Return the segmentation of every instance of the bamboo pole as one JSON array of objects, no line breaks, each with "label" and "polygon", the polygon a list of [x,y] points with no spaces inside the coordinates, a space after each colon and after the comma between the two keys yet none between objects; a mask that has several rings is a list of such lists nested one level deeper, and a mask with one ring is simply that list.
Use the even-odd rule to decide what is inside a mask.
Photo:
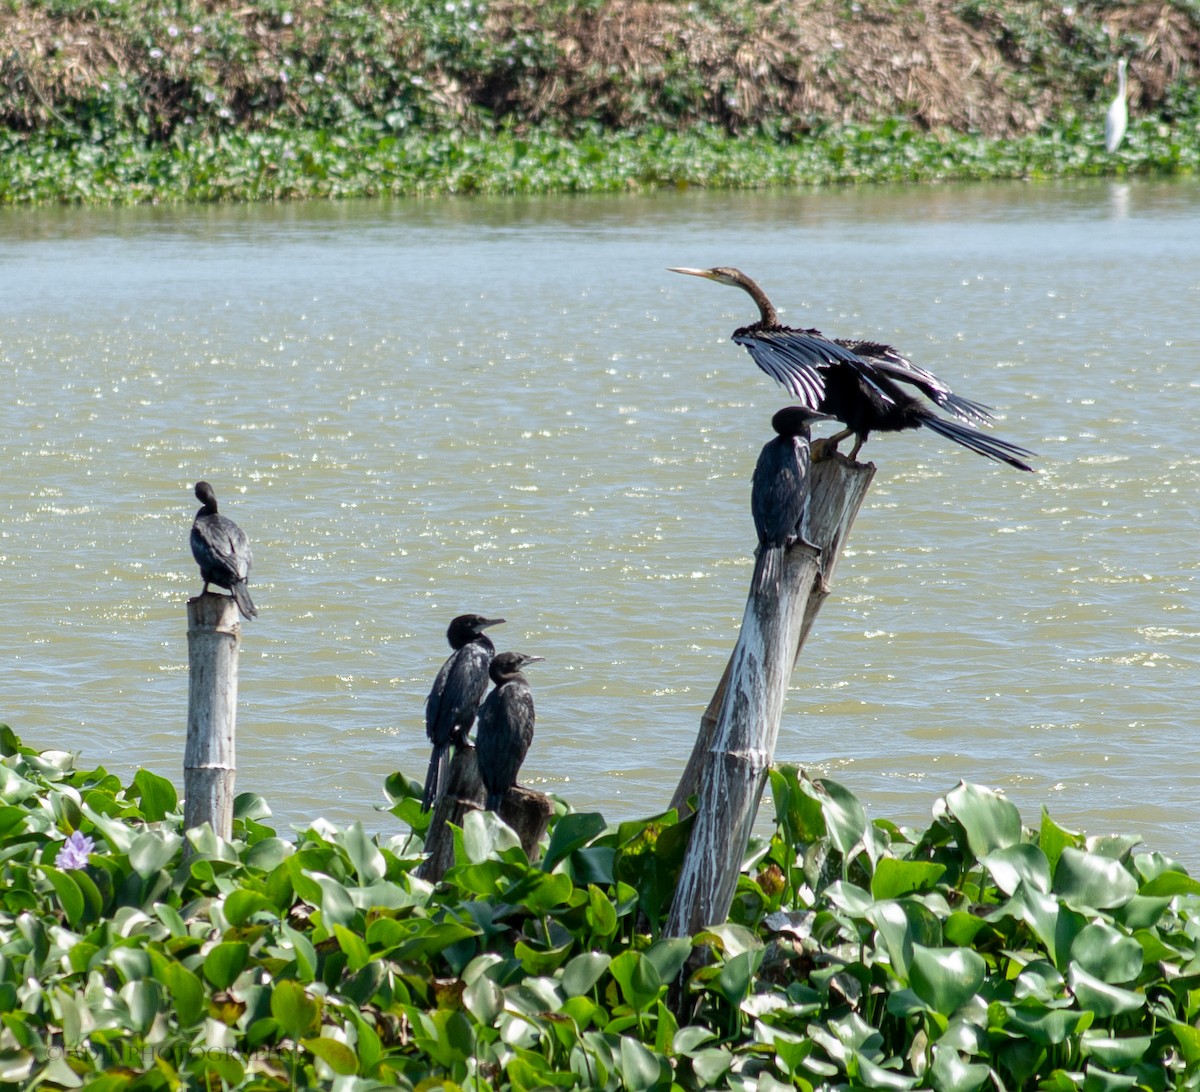
[{"label": "bamboo pole", "polygon": [[235,748],[236,710],[240,632],[236,603],[232,597],[207,592],[188,601],[189,701],[184,764],[185,832],[206,822],[223,840],[231,838],[236,771]]},{"label": "bamboo pole", "polygon": [[[478,771],[475,746],[469,742],[465,747],[457,747],[447,778],[447,785],[434,807],[425,845],[427,856],[417,870],[420,878],[436,884],[454,862],[454,840],[452,826],[461,828],[467,813],[484,809],[487,794]],[[531,862],[538,861],[540,841],[554,812],[552,800],[544,794],[516,785],[509,789],[501,803],[499,816],[519,837],[523,851]]]},{"label": "bamboo pole", "polygon": [[742,860],[775,750],[780,720],[792,669],[824,599],[849,530],[864,500],[875,470],[873,464],[859,465],[838,455],[813,462],[808,536],[820,549],[820,554],[800,544],[787,551],[778,591],[770,588],[748,597],[739,638],[716,692],[702,719],[699,735],[671,804],[683,814],[690,810],[689,798],[697,797],[696,816],[664,934],[687,937],[726,919],[733,897]]}]

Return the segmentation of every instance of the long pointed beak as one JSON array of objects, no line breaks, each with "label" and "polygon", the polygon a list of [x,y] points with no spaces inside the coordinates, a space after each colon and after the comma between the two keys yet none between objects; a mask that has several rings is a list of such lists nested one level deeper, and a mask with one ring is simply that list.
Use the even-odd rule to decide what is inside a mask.
[{"label": "long pointed beak", "polygon": [[668,271],[701,277],[708,279],[713,279],[710,270],[685,267],[668,267]]},{"label": "long pointed beak", "polygon": [[536,662],[544,662],[546,658],[539,656],[524,656],[524,663],[526,664]]}]

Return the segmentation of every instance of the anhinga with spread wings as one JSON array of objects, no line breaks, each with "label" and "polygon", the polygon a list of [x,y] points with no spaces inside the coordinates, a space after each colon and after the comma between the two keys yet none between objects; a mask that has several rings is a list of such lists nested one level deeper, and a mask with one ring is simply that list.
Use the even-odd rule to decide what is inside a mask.
[{"label": "anhinga with spread wings", "polygon": [[[855,458],[871,432],[928,428],[981,455],[1027,471],[1034,469],[1024,460],[1035,455],[1030,450],[980,431],[974,423],[986,423],[992,416],[989,407],[956,394],[934,374],[915,365],[892,347],[868,341],[825,338],[818,330],[791,328],[780,324],[776,310],[760,286],[740,270],[727,266],[707,269],[673,268],[669,271],[701,277],[746,291],[759,307],[760,321],[733,331],[732,340],[746,348],[757,365],[811,409],[840,420],[847,428],[827,441],[833,446],[853,433],[857,439],[849,457]],[[898,385],[909,385],[958,420],[943,418]]]}]

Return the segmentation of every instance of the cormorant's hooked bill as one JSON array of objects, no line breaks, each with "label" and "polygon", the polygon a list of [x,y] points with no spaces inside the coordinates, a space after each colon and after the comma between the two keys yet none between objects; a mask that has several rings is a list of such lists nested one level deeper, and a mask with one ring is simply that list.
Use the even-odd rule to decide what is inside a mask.
[{"label": "cormorant's hooked bill", "polygon": [[[742,271],[729,266],[707,269],[673,268],[669,271],[693,275],[742,289],[755,301],[761,314],[758,322],[735,330],[731,339],[745,347],[758,365],[810,408],[829,414],[847,426],[828,441],[832,447],[852,433],[857,439],[849,458],[854,459],[872,431],[896,431],[926,427],[981,455],[1030,472],[1033,468],[1024,460],[1035,456],[1032,451],[983,432],[973,426],[991,421],[992,413],[987,405],[957,395],[933,373],[917,366],[889,345],[860,340],[828,339],[817,330],[789,328],[779,322],[776,310],[760,286]],[[897,384],[908,384],[959,420],[943,419]]]},{"label": "cormorant's hooked bill", "polygon": [[248,619],[256,617],[257,611],[248,592],[247,582],[252,563],[252,553],[247,536],[237,524],[220,513],[213,488],[207,481],[198,481],[194,488],[195,497],[203,504],[195,516],[190,535],[190,545],[193,556],[199,566],[203,583],[202,594],[208,593],[209,584],[214,584],[231,592],[241,614]]},{"label": "cormorant's hooked bill", "polygon": [[453,618],[445,635],[453,651],[439,671],[426,701],[426,734],[433,746],[422,798],[422,811],[428,811],[445,790],[451,746],[464,746],[488,687],[489,671],[495,651],[494,645],[482,631],[504,622],[504,618],[490,618],[477,614],[465,614]]},{"label": "cormorant's hooked bill", "polygon": [[476,739],[476,755],[478,770],[486,792],[486,806],[488,810],[498,811],[506,794],[516,783],[517,775],[527,753],[534,734],[535,712],[531,690],[522,670],[526,665],[542,661],[543,657],[514,652],[498,654],[492,661],[490,676],[495,685],[479,711]]}]

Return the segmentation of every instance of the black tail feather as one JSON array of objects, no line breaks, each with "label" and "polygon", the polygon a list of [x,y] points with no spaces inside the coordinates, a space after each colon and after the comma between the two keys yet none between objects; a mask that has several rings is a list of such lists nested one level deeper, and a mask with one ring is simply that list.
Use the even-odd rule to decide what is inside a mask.
[{"label": "black tail feather", "polygon": [[444,792],[449,765],[449,745],[437,746],[435,745],[430,759],[425,782],[421,806],[423,813],[431,810],[439,796]]},{"label": "black tail feather", "polygon": [[777,592],[781,573],[781,563],[783,555],[783,546],[771,547],[763,544],[758,548],[752,580],[752,589],[755,594],[762,594],[770,586]]},{"label": "black tail feather", "polygon": [[239,610],[245,618],[250,619],[256,617],[258,612],[251,599],[246,583],[243,581],[235,583],[231,586],[231,591],[236,601]]},{"label": "black tail feather", "polygon": [[488,792],[486,799],[485,809],[498,813],[502,803],[507,793],[505,792]]},{"label": "black tail feather", "polygon": [[965,423],[940,417],[932,413],[922,418],[922,425],[979,454],[1025,471],[1033,471],[1033,467],[1023,460],[1035,457],[1035,453],[1020,446],[983,432]]}]

